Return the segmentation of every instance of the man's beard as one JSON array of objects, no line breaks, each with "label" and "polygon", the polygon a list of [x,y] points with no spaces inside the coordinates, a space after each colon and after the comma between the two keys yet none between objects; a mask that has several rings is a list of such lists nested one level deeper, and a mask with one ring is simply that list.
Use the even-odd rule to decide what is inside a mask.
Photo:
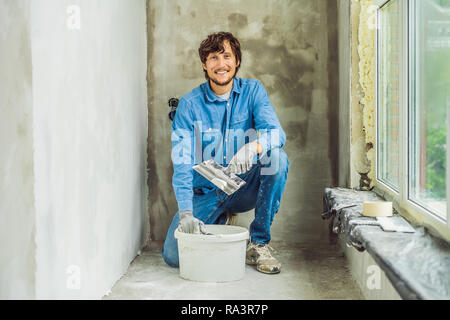
[{"label": "man's beard", "polygon": [[223,83],[219,82],[216,80],[210,77],[209,78],[212,82],[219,86],[225,86],[229,84],[234,78],[236,74],[236,70],[231,78],[230,76],[230,78],[227,81]]}]

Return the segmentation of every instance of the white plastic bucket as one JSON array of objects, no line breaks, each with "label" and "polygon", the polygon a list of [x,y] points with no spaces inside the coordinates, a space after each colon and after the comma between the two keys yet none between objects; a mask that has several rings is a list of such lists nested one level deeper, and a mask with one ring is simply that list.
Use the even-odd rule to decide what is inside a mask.
[{"label": "white plastic bucket", "polygon": [[241,280],[244,276],[245,270],[246,241],[249,237],[249,233],[247,229],[239,226],[221,225],[206,225],[207,232],[213,235],[184,233],[176,229],[174,235],[178,242],[179,264],[180,276],[185,279],[202,282],[225,282]]}]

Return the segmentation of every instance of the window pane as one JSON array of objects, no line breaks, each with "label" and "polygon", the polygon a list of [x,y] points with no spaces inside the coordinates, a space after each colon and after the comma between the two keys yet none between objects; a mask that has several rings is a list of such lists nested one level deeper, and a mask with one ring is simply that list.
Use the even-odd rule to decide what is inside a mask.
[{"label": "window pane", "polygon": [[411,63],[411,101],[410,124],[410,189],[409,198],[445,219],[446,215],[446,142],[447,128],[446,123],[447,111],[450,107],[450,0],[419,0],[414,2],[412,14],[413,19],[412,26]]},{"label": "window pane", "polygon": [[399,191],[399,171],[400,167],[399,146],[399,131],[400,121],[399,115],[400,63],[400,52],[401,48],[400,41],[400,15],[399,0],[391,0],[379,10],[379,22],[380,24],[378,46],[378,56],[379,58],[378,69],[378,151],[377,155],[378,159],[378,179],[389,185],[396,190]]}]

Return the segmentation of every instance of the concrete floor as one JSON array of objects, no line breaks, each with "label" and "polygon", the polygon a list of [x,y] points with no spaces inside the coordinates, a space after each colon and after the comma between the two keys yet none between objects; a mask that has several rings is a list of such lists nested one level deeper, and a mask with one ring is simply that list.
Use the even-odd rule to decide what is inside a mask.
[{"label": "concrete floor", "polygon": [[102,298],[106,300],[121,299],[144,299],[195,300],[199,299],[210,300],[227,300],[231,299],[240,300],[273,300],[284,299],[289,300],[312,299],[364,299],[356,282],[351,275],[345,258],[342,251],[338,245],[315,245],[293,244],[281,241],[272,241],[270,245],[276,249],[274,255],[282,264],[282,270],[280,274],[274,275],[266,275],[259,272],[252,266],[246,266],[245,277],[240,281],[225,283],[202,283],[185,280],[179,277],[178,269],[167,266],[162,259],[160,252],[161,243],[154,243],[132,262],[127,272],[113,287],[109,295]]}]

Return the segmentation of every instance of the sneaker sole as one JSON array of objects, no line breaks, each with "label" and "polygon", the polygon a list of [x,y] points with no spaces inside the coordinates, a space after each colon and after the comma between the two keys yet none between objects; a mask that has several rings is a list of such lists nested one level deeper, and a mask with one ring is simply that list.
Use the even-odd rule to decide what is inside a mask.
[{"label": "sneaker sole", "polygon": [[267,274],[277,274],[281,272],[281,269],[276,268],[276,270],[268,271],[262,270],[257,267],[257,270],[262,273]]},{"label": "sneaker sole", "polygon": [[276,268],[276,270],[271,271],[267,271],[263,270],[258,267],[256,262],[252,260],[246,259],[246,264],[248,265],[252,265],[252,266],[256,265],[257,267],[256,266],[257,271],[258,271],[265,274],[277,274],[281,272],[281,267],[280,269]]}]

